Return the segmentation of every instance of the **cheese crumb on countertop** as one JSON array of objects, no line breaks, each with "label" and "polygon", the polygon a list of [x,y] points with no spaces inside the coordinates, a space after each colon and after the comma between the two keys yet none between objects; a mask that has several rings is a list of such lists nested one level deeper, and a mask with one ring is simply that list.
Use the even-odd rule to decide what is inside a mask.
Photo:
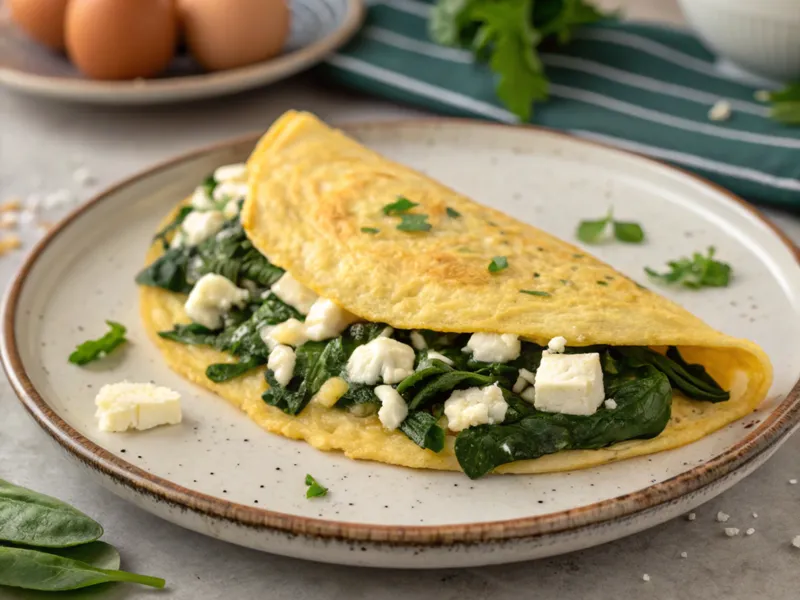
[{"label": "cheese crumb on countertop", "polygon": [[690,521],[695,521],[696,519],[696,513],[692,512],[687,515],[687,520]]},{"label": "cheese crumb on countertop", "polygon": [[645,573],[642,576],[643,581],[647,582],[651,581],[651,579],[650,575]]},{"label": "cheese crumb on countertop", "polygon": [[748,528],[745,532],[746,535],[749,536],[754,534],[755,533],[755,529],[753,528]]},{"label": "cheese crumb on countertop", "polygon": [[729,527],[724,529],[725,535],[728,537],[734,537],[739,535],[740,531],[738,528],[733,527]]},{"label": "cheese crumb on countertop", "polygon": [[796,535],[792,540],[792,546],[794,546],[796,548],[800,549],[800,535]]},{"label": "cheese crumb on countertop", "polygon": [[723,523],[728,521],[730,517],[731,516],[721,511],[719,511],[716,516],[715,518],[717,522]]}]

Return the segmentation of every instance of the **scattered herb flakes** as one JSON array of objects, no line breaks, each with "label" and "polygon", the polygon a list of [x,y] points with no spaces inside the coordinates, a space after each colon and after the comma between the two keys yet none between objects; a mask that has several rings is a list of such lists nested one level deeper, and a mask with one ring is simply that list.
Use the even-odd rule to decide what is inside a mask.
[{"label": "scattered herb flakes", "polygon": [[540,277],[540,273],[536,272],[534,272],[533,275],[534,278],[538,278]]},{"label": "scattered herb flakes", "polygon": [[712,245],[704,256],[696,251],[691,258],[683,257],[675,261],[670,261],[666,264],[670,270],[664,273],[659,273],[648,267],[644,271],[652,278],[667,284],[675,284],[679,283],[690,289],[699,289],[703,287],[725,287],[729,284],[732,273],[732,267],[728,264],[714,259],[715,249]]},{"label": "scattered herb flakes", "polygon": [[613,217],[613,207],[611,207],[604,218],[597,220],[584,220],[579,223],[576,234],[578,239],[585,243],[590,244],[598,243],[604,238],[609,224],[611,224],[614,237],[619,241],[627,243],[641,243],[645,237],[643,229],[638,223],[632,222],[616,221]]},{"label": "scattered herb flakes", "polygon": [[571,280],[563,279],[558,280],[564,285],[569,285],[573,282],[569,281]]},{"label": "scattered herb flakes", "polygon": [[447,207],[446,210],[447,215],[452,218],[459,218],[461,217],[461,213],[450,207]]},{"label": "scattered herb flakes", "polygon": [[379,233],[380,230],[378,228],[368,227],[362,227],[360,232],[371,234],[375,234]]},{"label": "scattered herb flakes", "polygon": [[617,240],[627,243],[641,243],[644,239],[644,234],[643,230],[639,224],[634,222],[629,222],[613,221],[613,227],[614,235]]},{"label": "scattered herb flakes", "polygon": [[106,322],[110,329],[105,335],[98,339],[86,341],[79,345],[75,349],[68,358],[69,362],[81,366],[103,357],[125,342],[126,327],[119,323],[108,320]]},{"label": "scattered herb flakes", "polygon": [[520,289],[519,292],[524,294],[541,297],[549,297],[552,295],[548,292],[535,290],[530,290]]},{"label": "scattered herb flakes", "polygon": [[581,253],[575,253],[574,255],[573,253],[573,258],[580,259],[584,257],[585,257],[585,255]]},{"label": "scattered herb flakes", "polygon": [[305,483],[308,487],[306,494],[306,498],[323,497],[327,495],[328,489],[320,484],[314,477],[309,474],[307,474],[305,478]]},{"label": "scattered herb flakes", "polygon": [[401,231],[413,232],[418,231],[428,231],[432,228],[431,224],[427,222],[428,215],[424,214],[401,214],[401,223],[397,225],[397,229]]},{"label": "scattered herb flakes", "polygon": [[599,280],[595,282],[597,283],[595,284],[603,286],[608,286],[608,282],[603,280]]},{"label": "scattered herb flakes", "polygon": [[758,100],[762,101],[766,101],[771,104],[770,111],[770,117],[785,124],[800,125],[800,82],[789,85],[781,90],[763,93],[759,93]]},{"label": "scattered herb flakes", "polygon": [[508,268],[508,262],[506,256],[494,256],[488,267],[488,272],[495,273],[501,271]]},{"label": "scattered herb flakes", "polygon": [[420,204],[413,202],[402,196],[398,196],[398,198],[395,202],[385,205],[382,210],[385,215],[399,215],[406,212],[412,208]]}]

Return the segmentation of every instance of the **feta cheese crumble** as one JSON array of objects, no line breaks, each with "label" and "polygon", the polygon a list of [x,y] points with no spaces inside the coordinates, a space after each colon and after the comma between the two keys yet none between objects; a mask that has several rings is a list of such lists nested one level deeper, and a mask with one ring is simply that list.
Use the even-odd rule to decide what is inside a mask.
[{"label": "feta cheese crumble", "polygon": [[219,167],[214,171],[213,176],[216,182],[233,181],[238,181],[242,182],[247,180],[247,167],[245,163],[233,163],[235,164],[224,165]]},{"label": "feta cheese crumble", "polygon": [[543,355],[535,377],[535,407],[541,411],[578,415],[593,415],[605,398],[602,372],[599,353],[570,354],[551,354]]},{"label": "feta cheese crumble", "polygon": [[412,345],[414,349],[419,350],[423,350],[427,348],[427,344],[424,337],[420,333],[416,331],[412,331],[410,334],[410,340]]},{"label": "feta cheese crumble", "polygon": [[299,282],[290,274],[287,271],[271,288],[272,293],[285,303],[293,307],[304,315],[308,314],[311,308],[318,298],[317,294]]},{"label": "feta cheese crumble", "polygon": [[800,549],[800,535],[796,535],[792,540],[792,542],[791,542],[793,547]]},{"label": "feta cheese crumble", "polygon": [[210,237],[216,235],[222,228],[225,222],[225,217],[220,211],[192,211],[186,217],[181,225],[181,229],[183,233],[183,242],[188,245],[197,245],[204,241]]},{"label": "feta cheese crumble", "polygon": [[309,309],[305,322],[306,334],[309,340],[318,341],[330,339],[338,336],[351,324],[359,319],[356,316],[340,307],[329,299],[318,298]]},{"label": "feta cheese crumble", "polygon": [[235,217],[239,214],[239,200],[233,199],[226,203],[222,211],[223,214],[226,219],[231,219]]},{"label": "feta cheese crumble", "polygon": [[198,186],[193,193],[190,202],[193,208],[199,211],[207,211],[215,208],[215,204],[203,186]]},{"label": "feta cheese crumble", "polygon": [[395,388],[389,385],[380,385],[375,388],[374,393],[381,402],[381,406],[378,412],[378,417],[383,426],[388,430],[393,430],[398,428],[408,414],[408,407],[405,401]]},{"label": "feta cheese crumble", "polygon": [[347,374],[350,381],[357,383],[363,383],[374,386],[381,378],[383,383],[390,384],[398,383],[414,372],[415,353],[412,347],[391,338],[378,337],[366,344],[357,347],[350,356],[347,365]]},{"label": "feta cheese crumble", "polygon": [[551,353],[562,353],[565,351],[567,340],[562,336],[558,336],[551,339],[548,343],[548,351]]},{"label": "feta cheese crumble", "polygon": [[611,410],[615,410],[618,406],[617,402],[613,399],[608,399],[604,401],[604,405],[606,409]]},{"label": "feta cheese crumble", "polygon": [[798,482],[798,480],[793,478],[794,479],[789,479],[788,483],[791,485],[796,485]]},{"label": "feta cheese crumble", "polygon": [[719,511],[716,516],[715,518],[717,522],[723,523],[728,521],[730,517],[729,515],[721,511]]},{"label": "feta cheese crumble", "polygon": [[249,298],[249,292],[239,288],[226,278],[217,274],[209,273],[200,278],[191,291],[185,305],[186,313],[193,321],[210,329],[218,329],[222,324],[222,316],[234,306],[243,306]]},{"label": "feta cheese crumble", "polygon": [[498,385],[494,384],[483,388],[476,387],[454,391],[444,403],[444,413],[448,420],[448,428],[455,433],[477,425],[502,423],[505,418],[508,406]]},{"label": "feta cheese crumble", "polygon": [[138,430],[145,430],[164,424],[176,424],[181,422],[182,417],[180,401],[180,394],[168,388],[154,385],[150,383],[133,383],[125,381],[117,383],[104,385],[97,394],[95,401],[99,430],[106,432],[123,432],[131,429]]},{"label": "feta cheese crumble", "polygon": [[645,573],[642,576],[643,581],[647,582],[651,581],[651,579],[650,575]]},{"label": "feta cheese crumble", "polygon": [[427,359],[434,359],[439,360],[450,366],[454,364],[452,360],[446,356],[438,352],[431,350],[427,352]]},{"label": "feta cheese crumble", "polygon": [[687,515],[687,520],[691,521],[695,521],[696,519],[696,513],[692,512]]},{"label": "feta cheese crumble", "polygon": [[752,535],[755,533],[755,529],[751,527],[746,530],[745,533],[748,536]]},{"label": "feta cheese crumble", "polygon": [[511,334],[473,333],[464,349],[465,352],[471,352],[476,361],[491,363],[506,363],[519,357],[521,350],[521,344],[517,335]]},{"label": "feta cheese crumble", "polygon": [[294,350],[290,347],[286,345],[278,345],[270,352],[267,365],[268,369],[273,371],[276,381],[284,388],[292,379],[296,361],[296,356]]},{"label": "feta cheese crumble", "polygon": [[232,200],[240,200],[246,197],[248,189],[248,187],[246,183],[228,180],[217,184],[212,193],[212,198],[217,202],[222,202]]},{"label": "feta cheese crumble", "polygon": [[680,553],[680,557],[685,559],[688,558],[688,553],[684,551]]}]

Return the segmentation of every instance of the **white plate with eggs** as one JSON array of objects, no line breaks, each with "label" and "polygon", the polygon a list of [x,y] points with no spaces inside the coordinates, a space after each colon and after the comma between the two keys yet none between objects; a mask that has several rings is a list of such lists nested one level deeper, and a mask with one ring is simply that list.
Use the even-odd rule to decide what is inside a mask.
[{"label": "white plate with eggs", "polygon": [[[114,1],[89,2],[82,0],[7,0],[0,4],[0,84],[34,95],[72,101],[126,105],[165,103],[221,96],[259,87],[282,79],[313,66],[352,37],[364,18],[363,0],[238,0],[222,3],[215,0],[144,0],[120,12]],[[141,42],[135,40],[138,29]]]}]

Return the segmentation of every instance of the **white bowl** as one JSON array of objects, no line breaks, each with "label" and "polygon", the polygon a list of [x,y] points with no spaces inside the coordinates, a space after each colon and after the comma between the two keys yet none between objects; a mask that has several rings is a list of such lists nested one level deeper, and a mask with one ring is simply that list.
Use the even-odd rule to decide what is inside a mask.
[{"label": "white bowl", "polygon": [[679,0],[685,17],[696,31],[713,50],[746,71],[777,81],[800,80],[800,0]]}]

